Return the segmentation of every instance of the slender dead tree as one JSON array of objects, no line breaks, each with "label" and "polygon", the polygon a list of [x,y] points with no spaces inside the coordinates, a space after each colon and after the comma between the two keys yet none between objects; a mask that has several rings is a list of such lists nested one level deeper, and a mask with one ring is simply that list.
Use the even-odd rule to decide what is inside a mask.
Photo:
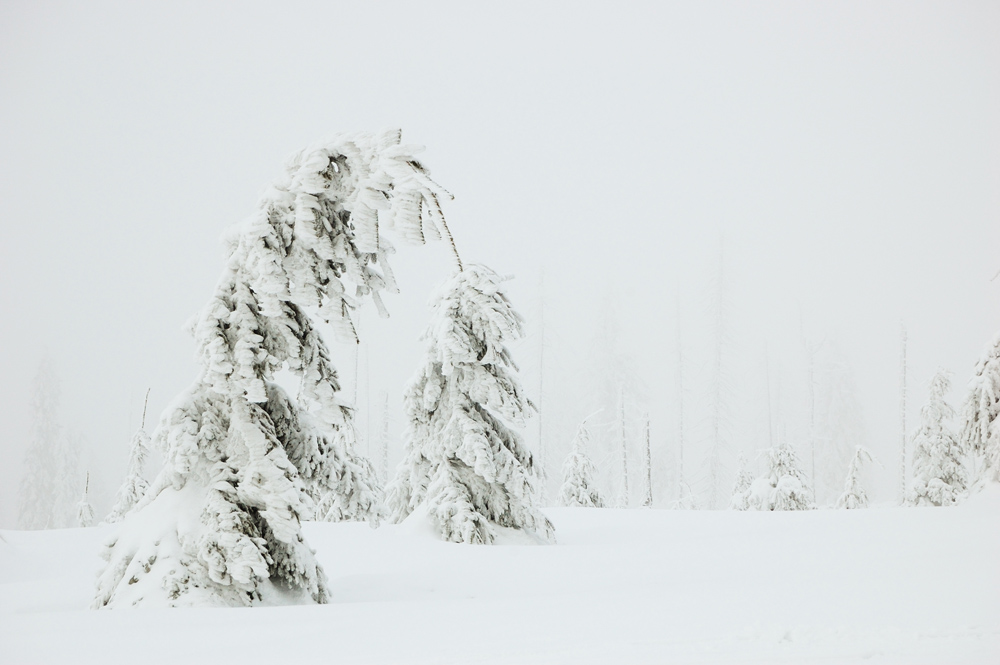
[{"label": "slender dead tree", "polygon": [[629,508],[629,493],[628,474],[626,420],[625,415],[625,392],[623,386],[620,391],[619,400],[619,419],[618,417],[621,458],[621,463],[622,485],[620,501],[620,505],[625,508]]},{"label": "slender dead tree", "polygon": [[545,320],[544,276],[544,271],[540,279],[540,291],[541,295],[539,317],[539,385],[537,401],[538,435],[538,469],[540,490],[539,503],[543,506],[547,505],[547,487],[548,475],[546,471],[545,442],[543,423],[544,412],[543,408],[544,398]]},{"label": "slender dead tree", "polygon": [[901,349],[900,372],[900,448],[901,452],[900,461],[900,504],[904,504],[906,500],[907,443],[906,409],[907,405],[907,332],[905,326],[901,326]]},{"label": "slender dead tree", "polygon": [[388,459],[390,415],[389,410],[389,399],[388,392],[383,391],[382,395],[383,406],[380,436],[380,466],[381,476],[383,483],[388,483],[389,464]]},{"label": "slender dead tree", "polygon": [[712,509],[722,508],[726,503],[724,477],[726,469],[726,461],[730,448],[729,436],[730,430],[729,398],[731,388],[727,374],[726,357],[730,342],[727,325],[728,304],[726,288],[724,254],[724,240],[720,238],[718,273],[715,288],[716,292],[714,300],[714,342],[710,399],[710,427],[709,452],[707,463],[708,491],[708,507]]},{"label": "slender dead tree", "polygon": [[652,507],[653,500],[652,495],[651,468],[652,468],[651,459],[650,419],[648,413],[644,414],[645,424],[645,479],[646,483],[645,490],[645,497],[643,507]]}]

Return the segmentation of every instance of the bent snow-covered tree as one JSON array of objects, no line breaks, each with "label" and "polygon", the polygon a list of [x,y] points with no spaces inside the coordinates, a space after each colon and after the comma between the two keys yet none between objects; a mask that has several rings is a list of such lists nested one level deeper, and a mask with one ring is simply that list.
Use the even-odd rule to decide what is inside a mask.
[{"label": "bent snow-covered tree", "polygon": [[387,503],[396,520],[400,522],[420,507],[446,541],[470,543],[492,543],[496,535],[495,526],[519,529],[550,540],[554,527],[535,505],[537,476],[533,457],[515,428],[522,427],[532,405],[523,392],[506,341],[522,336],[522,321],[501,289],[501,277],[484,266],[470,266],[447,281],[432,301],[432,322],[424,337],[429,344],[426,361],[409,386],[404,397],[404,409],[409,422],[404,458],[387,490]]},{"label": "bent snow-covered tree", "polygon": [[[379,134],[344,135],[296,154],[286,165],[285,172],[262,196],[256,213],[229,236],[228,261],[215,293],[192,325],[202,369],[195,383],[166,410],[153,438],[164,454],[165,466],[104,552],[108,564],[99,579],[95,606],[161,605],[251,605],[281,595],[284,600],[326,602],[326,577],[302,534],[300,521],[314,514],[314,497],[332,518],[357,519],[377,513],[379,493],[369,466],[354,455],[351,411],[338,399],[339,381],[313,317],[329,323],[340,339],[357,342],[350,313],[367,296],[384,312],[378,292],[396,289],[386,259],[390,249],[380,233],[390,226],[406,239],[422,242],[428,235],[449,235],[437,200],[441,192],[395,131]],[[299,381],[295,400],[273,380],[279,370],[289,370]]]},{"label": "bent snow-covered tree", "polygon": [[921,425],[914,438],[913,467],[913,482],[909,500],[911,504],[941,506],[954,504],[961,500],[967,492],[968,480],[960,445],[949,425],[955,410],[944,400],[950,388],[950,379],[947,371],[940,369],[931,382],[929,400],[921,409]]},{"label": "bent snow-covered tree", "polygon": [[974,463],[982,465],[980,475],[974,477],[973,481],[977,482],[981,476],[1000,483],[1000,334],[986,350],[976,366],[970,385],[970,391],[963,410],[961,440],[965,452],[973,457]]},{"label": "bent snow-covered tree", "polygon": [[849,465],[844,492],[838,499],[835,507],[845,509],[856,509],[867,508],[869,502],[861,480],[862,465],[866,462],[874,462],[874,458],[868,450],[862,446],[857,446],[855,453]]},{"label": "bent snow-covered tree", "polygon": [[585,420],[579,427],[574,440],[572,448],[563,465],[563,482],[560,489],[560,500],[562,505],[570,507],[604,507],[605,503],[601,494],[596,485],[597,468],[586,453],[586,448],[590,441],[590,434]]},{"label": "bent snow-covered tree", "polygon": [[145,461],[150,449],[150,438],[145,429],[145,418],[149,392],[147,391],[140,427],[132,437],[126,477],[117,493],[115,503],[111,511],[105,519],[106,523],[118,523],[141,500],[148,488],[148,484],[143,475],[143,469]]}]

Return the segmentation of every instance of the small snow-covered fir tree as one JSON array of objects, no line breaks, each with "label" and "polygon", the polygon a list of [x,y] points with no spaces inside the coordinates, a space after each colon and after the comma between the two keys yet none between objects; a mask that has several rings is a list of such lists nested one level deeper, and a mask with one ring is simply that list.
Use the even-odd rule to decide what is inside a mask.
[{"label": "small snow-covered fir tree", "polygon": [[118,523],[140,501],[148,489],[148,484],[143,475],[143,469],[145,461],[150,449],[150,438],[145,430],[145,419],[148,402],[149,391],[147,389],[140,426],[132,437],[126,477],[117,493],[115,503],[110,513],[104,520],[108,523]]},{"label": "small snow-covered fir tree", "polygon": [[89,501],[89,472],[86,476],[84,492],[81,499],[77,505],[77,524],[81,527],[89,527],[94,525],[94,510]]},{"label": "small snow-covered fir tree", "polygon": [[495,526],[519,529],[551,540],[554,527],[536,506],[537,476],[533,457],[518,433],[533,406],[522,390],[507,342],[522,336],[522,319],[512,308],[501,287],[502,279],[488,267],[473,265],[455,275],[444,284],[432,301],[432,321],[424,337],[428,344],[426,361],[409,386],[404,397],[404,409],[409,423],[404,458],[387,490],[387,503],[396,521],[402,521],[420,506],[445,541],[490,544],[496,536]]},{"label": "small snow-covered fir tree", "polygon": [[750,507],[760,510],[806,510],[812,507],[810,500],[811,492],[803,474],[800,470],[796,453],[786,444],[765,449],[764,453],[767,457],[768,469],[765,475],[757,479],[752,483],[749,501]]},{"label": "small snow-covered fir tree", "polygon": [[596,485],[597,469],[587,454],[586,449],[591,439],[586,420],[581,423],[575,436],[572,448],[563,465],[563,482],[560,489],[560,500],[562,505],[569,507],[605,507],[605,502]]},{"label": "small snow-covered fir tree", "polygon": [[813,373],[815,409],[815,424],[812,437],[816,449],[815,458],[815,494],[819,503],[832,505],[842,492],[844,479],[856,447],[865,443],[866,439],[864,420],[853,371],[851,364],[835,342],[827,342],[816,348],[813,357]]},{"label": "small snow-covered fir tree", "polygon": [[853,509],[868,508],[868,498],[861,481],[862,463],[875,461],[870,452],[862,446],[857,446],[855,453],[849,465],[844,493],[839,497],[836,504],[837,508]]},{"label": "small snow-covered fir tree", "polygon": [[43,529],[68,527],[75,523],[75,506],[80,478],[78,473],[79,437],[68,433],[59,423],[59,381],[50,361],[43,360],[33,381],[31,407],[32,435],[25,459],[26,473],[20,484],[19,505],[19,528],[24,529]]},{"label": "small snow-covered fir tree", "polygon": [[921,408],[921,425],[914,437],[913,466],[913,482],[908,501],[915,505],[952,505],[961,500],[967,492],[968,480],[960,445],[949,424],[954,416],[954,409],[947,403],[945,398],[950,388],[950,374],[945,370],[939,370],[931,381],[928,402]]},{"label": "small snow-covered fir tree", "polygon": [[[303,537],[300,521],[313,516],[316,501],[324,519],[359,519],[378,515],[379,490],[369,464],[355,455],[352,411],[338,398],[339,381],[315,319],[328,323],[340,339],[357,342],[350,312],[368,297],[383,314],[379,291],[395,289],[382,230],[391,226],[405,239],[421,243],[429,236],[450,237],[438,201],[440,191],[396,130],[382,133],[342,135],[296,154],[286,165],[284,175],[263,194],[255,214],[230,234],[227,264],[213,296],[192,324],[201,366],[199,378],[166,409],[153,438],[166,457],[164,467],[104,553],[108,563],[99,580],[94,607],[139,605],[251,605],[273,599],[326,602],[326,576]],[[298,395],[294,400],[273,379],[283,369],[298,377]]]},{"label": "small snow-covered fir tree", "polygon": [[970,383],[970,391],[963,409],[962,418],[961,443],[966,453],[972,456],[974,463],[981,464],[981,471],[973,479],[976,483],[981,477],[1000,482],[1000,334],[988,347],[976,365],[975,371]]},{"label": "small snow-covered fir tree", "polygon": [[752,474],[746,467],[746,460],[741,452],[738,457],[738,469],[736,478],[733,489],[730,507],[735,510],[745,511],[750,509],[751,505],[750,502],[752,486],[754,479]]}]

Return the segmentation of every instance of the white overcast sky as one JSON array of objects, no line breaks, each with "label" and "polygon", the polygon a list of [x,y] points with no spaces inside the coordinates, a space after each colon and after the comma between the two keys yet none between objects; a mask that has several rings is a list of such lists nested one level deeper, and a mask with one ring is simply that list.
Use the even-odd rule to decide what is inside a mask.
[{"label": "white overcast sky", "polygon": [[[546,437],[563,447],[587,407],[585,372],[595,328],[611,310],[619,322],[621,353],[631,356],[647,386],[645,400],[658,441],[672,432],[676,312],[693,349],[707,334],[706,303],[723,237],[739,393],[745,404],[759,404],[765,343],[790,422],[801,380],[800,338],[834,337],[855,369],[871,447],[888,457],[896,440],[900,322],[910,331],[911,423],[938,364],[955,370],[957,402],[976,359],[1000,324],[1000,225],[1000,5],[992,2],[310,3],[60,3],[4,0],[0,10],[0,527],[13,527],[22,460],[30,437],[30,383],[45,356],[62,379],[62,423],[86,436],[84,463],[93,468],[105,501],[118,482],[145,389],[151,387],[151,421],[197,374],[192,342],[180,328],[209,296],[222,264],[220,234],[252,212],[257,195],[292,151],[340,131],[402,127],[406,141],[428,146],[422,159],[457,199],[445,208],[464,258],[515,275],[510,296],[527,318],[530,336],[520,348],[527,386],[537,391],[537,340],[542,282],[546,301]],[[404,293],[388,299],[390,321],[364,315],[371,394],[387,391],[394,405],[418,362],[427,295],[450,268],[443,247],[401,247],[395,265]],[[749,453],[762,444],[751,406],[737,444]],[[701,366],[692,350],[693,384]]]}]

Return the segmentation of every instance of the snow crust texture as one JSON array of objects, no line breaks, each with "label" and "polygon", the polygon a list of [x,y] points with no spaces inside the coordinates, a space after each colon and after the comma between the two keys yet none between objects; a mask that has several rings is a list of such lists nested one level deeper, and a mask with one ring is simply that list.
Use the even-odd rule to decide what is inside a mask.
[{"label": "snow crust texture", "polygon": [[[81,529],[0,532],[0,662],[23,664],[239,663],[245,665],[285,663],[434,664],[630,664],[634,663],[954,665],[995,663],[1000,652],[1000,530],[1000,486],[991,485],[958,506],[917,509],[875,504],[870,509],[763,512],[554,508],[545,511],[558,528],[560,545],[469,547],[442,542],[434,531],[410,528],[410,521],[373,530],[360,523],[305,523],[302,529],[328,572],[331,604],[281,607],[88,612],[99,542],[125,529],[132,513],[120,524]],[[289,600],[276,593],[268,599],[275,605]],[[173,492],[167,501],[186,500]]]},{"label": "snow crust texture", "polygon": [[[326,576],[302,534],[301,519],[379,520],[381,492],[369,463],[355,455],[352,411],[340,401],[338,377],[313,317],[329,323],[340,340],[358,341],[350,313],[366,296],[384,313],[379,292],[397,289],[386,258],[392,249],[379,232],[382,226],[394,227],[404,239],[417,242],[448,232],[437,200],[441,192],[415,157],[416,148],[401,145],[398,130],[377,135],[352,133],[299,152],[288,161],[284,175],[264,193],[253,216],[228,235],[228,261],[214,294],[192,324],[202,370],[200,376],[164,413],[152,439],[165,455],[165,466],[105,551],[107,565],[99,580],[95,607],[116,607],[135,604],[200,605],[246,605],[262,602],[272,588],[307,602],[324,603],[328,597]],[[277,371],[289,369],[300,381],[296,400],[272,381]]]}]

